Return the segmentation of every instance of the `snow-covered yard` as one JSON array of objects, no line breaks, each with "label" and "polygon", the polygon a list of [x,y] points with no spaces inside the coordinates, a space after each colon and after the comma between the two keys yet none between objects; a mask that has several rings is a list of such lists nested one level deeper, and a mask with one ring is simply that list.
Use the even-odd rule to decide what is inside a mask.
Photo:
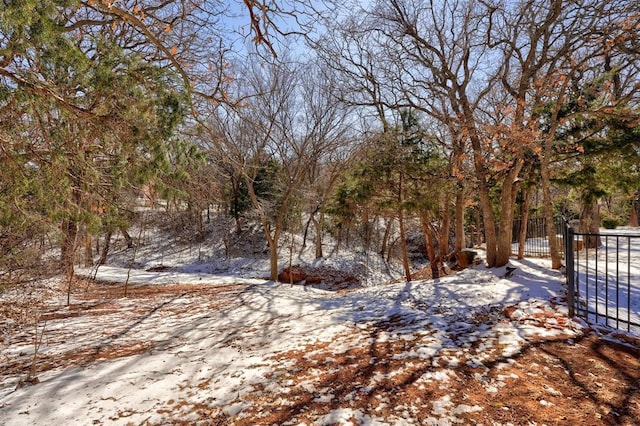
[{"label": "snow-covered yard", "polygon": [[[281,284],[255,279],[171,271],[152,272],[111,267],[99,268],[96,282],[86,280],[77,282],[70,307],[64,307],[65,294],[54,281],[49,284],[49,301],[40,308],[40,332],[45,329],[36,366],[39,383],[16,386],[25,377],[33,358],[35,330],[16,329],[6,322],[0,348],[0,419],[4,425],[169,424],[451,424],[458,423],[519,424],[527,416],[532,419],[554,406],[561,407],[569,392],[552,383],[540,384],[530,408],[520,406],[502,394],[513,389],[528,389],[529,383],[544,380],[550,367],[524,360],[536,351],[535,347],[549,341],[561,342],[562,347],[577,351],[583,338],[583,325],[567,319],[562,275],[547,268],[544,260],[511,262],[518,269],[507,279],[504,268],[490,270],[481,265],[435,281],[425,281],[371,286],[351,291],[329,291],[308,286]],[[622,419],[640,420],[640,402],[636,379],[626,413],[617,414]],[[2,294],[3,307],[17,306],[25,294],[9,291]],[[128,298],[122,297],[127,274],[129,278]],[[611,415],[615,408],[601,409],[599,416]],[[639,365],[628,364],[636,375]]]}]

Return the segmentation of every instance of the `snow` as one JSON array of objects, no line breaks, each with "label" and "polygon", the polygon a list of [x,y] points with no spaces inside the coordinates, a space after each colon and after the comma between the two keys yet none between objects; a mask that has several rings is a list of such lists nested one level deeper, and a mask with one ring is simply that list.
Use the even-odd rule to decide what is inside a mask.
[{"label": "snow", "polygon": [[[264,279],[264,264],[256,265],[251,278],[247,261],[227,275],[210,274],[204,265],[154,272],[115,266],[102,266],[96,271],[82,270],[78,273],[95,276],[99,284],[128,282],[130,286],[194,285],[212,292],[201,294],[186,290],[181,295],[161,296],[151,301],[122,297],[105,305],[101,315],[53,315],[46,323],[46,331],[39,355],[55,357],[68,352],[91,351],[91,355],[78,364],[63,365],[38,373],[39,384],[17,387],[18,377],[4,376],[0,381],[0,424],[9,425],[163,424],[168,412],[186,422],[197,420],[197,409],[239,420],[259,402],[259,395],[278,395],[281,406],[291,405],[294,388],[314,392],[314,403],[329,404],[335,408],[313,420],[315,425],[368,425],[415,424],[408,407],[395,407],[394,415],[385,417],[374,409],[369,412],[349,405],[356,393],[339,400],[330,387],[315,387],[319,376],[340,372],[338,358],[351,356],[358,349],[383,344],[411,344],[393,355],[410,365],[428,358],[436,369],[424,372],[416,383],[440,383],[445,390],[448,381],[457,379],[452,369],[464,364],[477,370],[476,377],[488,392],[495,392],[509,376],[486,377],[484,363],[496,353],[504,357],[504,366],[532,339],[554,337],[568,339],[581,335],[583,325],[568,319],[563,275],[550,269],[548,259],[511,260],[516,272],[505,279],[505,268],[487,269],[482,264],[436,280],[372,285],[353,291],[339,292],[306,286],[275,283]],[[459,424],[461,415],[483,409],[456,401],[447,395],[432,401],[432,415],[420,424]],[[9,340],[0,340],[0,364],[33,355],[34,345],[14,344]],[[307,361],[321,355],[313,349],[321,344],[323,364],[337,366],[334,370],[313,369],[297,372],[292,354],[302,351]],[[378,384],[392,379],[403,370],[371,375],[357,391],[367,395]],[[112,348],[127,348],[131,352],[115,358],[104,355]],[[68,313],[63,293],[49,303]],[[163,253],[163,264],[180,264]],[[383,410],[388,401],[380,398],[376,409]],[[73,294],[73,302],[80,303],[81,294]],[[504,316],[506,307],[512,307],[509,317]],[[11,298],[11,292],[4,292],[0,297]],[[355,260],[350,256],[342,265]],[[379,362],[374,355],[369,362]]]}]

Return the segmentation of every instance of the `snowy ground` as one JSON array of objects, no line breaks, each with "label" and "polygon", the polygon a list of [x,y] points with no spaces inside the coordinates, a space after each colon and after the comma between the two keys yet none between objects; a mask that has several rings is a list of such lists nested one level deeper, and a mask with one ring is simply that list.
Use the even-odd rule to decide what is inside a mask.
[{"label": "snowy ground", "polygon": [[[585,324],[568,319],[563,276],[542,259],[512,261],[515,272],[509,276],[505,268],[487,269],[482,264],[438,280],[392,283],[394,269],[367,255],[344,253],[313,265],[345,270],[362,278],[364,288],[335,291],[317,286],[290,285],[266,281],[268,262],[265,258],[220,258],[221,247],[183,247],[169,243],[160,252],[151,246],[115,253],[108,266],[79,272],[96,280],[79,280],[73,289],[70,306],[66,306],[66,287],[55,280],[17,288],[0,293],[0,312],[5,315],[0,332],[0,425],[185,425],[189,424],[274,425],[363,425],[538,424],[533,419],[564,419],[571,424],[598,424],[609,415],[620,424],[633,424],[640,419],[640,364],[634,351],[609,353],[609,349],[584,338]],[[26,381],[37,348],[34,381]],[[39,319],[37,328],[23,326],[35,314]],[[281,265],[294,256],[283,250]],[[571,367],[574,357],[588,365]],[[561,343],[560,347],[542,347],[547,342]],[[304,260],[297,254],[293,263]]]},{"label": "snowy ground", "polygon": [[[15,389],[19,377],[4,375],[0,389],[0,417],[6,425],[72,424],[161,424],[168,417],[195,421],[201,416],[195,408],[206,406],[215,415],[234,422],[260,409],[260,396],[282,394],[281,406],[294,404],[293,386],[313,391],[316,401],[331,402],[336,396],[330,386],[317,387],[318,379],[326,370],[296,372],[291,353],[299,352],[311,360],[318,346],[340,358],[353,351],[408,341],[407,349],[393,354],[407,365],[426,359],[439,369],[425,371],[416,382],[447,382],[456,378],[455,368],[463,364],[476,370],[479,382],[483,382],[484,363],[504,358],[505,362],[531,340],[554,337],[571,338],[582,334],[580,325],[567,320],[561,274],[546,269],[543,260],[512,262],[518,268],[511,278],[502,278],[505,269],[487,270],[482,265],[439,280],[368,287],[352,292],[330,292],[307,287],[197,273],[149,272],[105,266],[98,271],[97,280],[121,283],[129,276],[132,294],[139,285],[148,284],[160,287],[183,285],[183,293],[143,300],[136,297],[105,299],[92,316],[72,313],[96,308],[94,300],[90,308],[77,290],[71,308],[45,309],[46,334],[39,352],[44,363],[67,358],[72,360],[37,374],[40,383]],[[342,395],[343,404],[311,421],[316,424],[348,424],[351,418],[359,424],[443,424],[455,421],[461,414],[483,410],[481,406],[468,406],[445,395],[431,402],[430,416],[419,421],[407,410],[384,414],[349,407],[360,395]],[[3,366],[30,358],[34,349],[28,338],[20,344],[4,340],[1,353]],[[364,377],[359,389],[363,395],[403,371]],[[512,379],[486,380],[486,392],[491,392]],[[303,383],[293,381],[295,374],[305,375]],[[123,285],[91,284],[121,289]]]}]

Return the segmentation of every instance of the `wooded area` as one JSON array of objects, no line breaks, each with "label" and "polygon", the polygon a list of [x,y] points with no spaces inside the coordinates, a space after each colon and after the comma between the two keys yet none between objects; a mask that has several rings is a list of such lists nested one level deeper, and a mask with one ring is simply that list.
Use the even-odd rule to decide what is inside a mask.
[{"label": "wooded area", "polygon": [[[422,232],[434,277],[450,254],[483,243],[488,267],[505,266],[512,252],[512,220],[537,215],[546,217],[554,269],[562,265],[552,218],[559,213],[578,220],[585,231],[597,231],[601,225],[637,225],[640,194],[640,4],[635,0],[518,1],[390,0],[363,4],[338,2],[319,9],[314,2],[244,1],[243,7],[222,1],[68,0],[3,1],[0,13],[0,282],[37,273],[62,271],[71,277],[78,262],[105,263],[113,235],[120,232],[134,246],[136,237],[130,230],[145,228],[140,199],[173,217],[181,217],[180,231],[194,240],[207,238],[202,223],[213,215],[229,216],[239,236],[244,226],[259,225],[269,248],[272,280],[277,280],[282,233],[312,234],[317,258],[324,257],[323,238],[331,236],[337,243],[398,258],[410,282],[412,269],[406,246],[410,233]],[[48,257],[53,245],[58,249],[55,259]]]}]

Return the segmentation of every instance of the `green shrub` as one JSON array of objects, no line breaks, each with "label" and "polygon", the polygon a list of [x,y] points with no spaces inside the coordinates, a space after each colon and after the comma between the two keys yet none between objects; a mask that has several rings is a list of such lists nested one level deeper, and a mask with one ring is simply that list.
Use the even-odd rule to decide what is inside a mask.
[{"label": "green shrub", "polygon": [[602,220],[602,226],[606,229],[616,229],[619,225],[619,223],[617,219],[611,218],[607,218]]}]

